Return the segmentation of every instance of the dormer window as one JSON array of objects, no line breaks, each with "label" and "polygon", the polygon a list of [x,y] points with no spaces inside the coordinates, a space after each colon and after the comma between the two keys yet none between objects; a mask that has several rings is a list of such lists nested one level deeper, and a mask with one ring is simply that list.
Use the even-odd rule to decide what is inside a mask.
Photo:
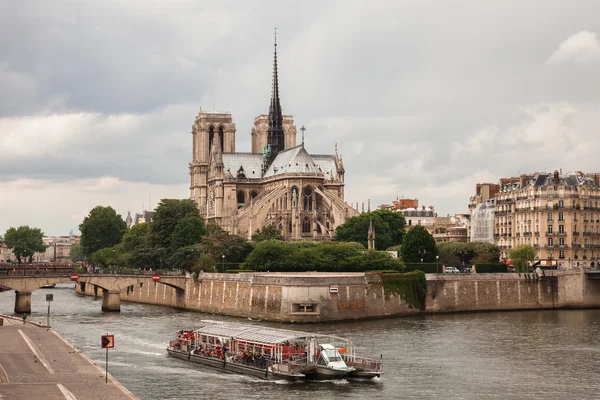
[{"label": "dormer window", "polygon": [[243,166],[240,166],[240,167],[237,172],[237,177],[240,178],[246,178]]}]

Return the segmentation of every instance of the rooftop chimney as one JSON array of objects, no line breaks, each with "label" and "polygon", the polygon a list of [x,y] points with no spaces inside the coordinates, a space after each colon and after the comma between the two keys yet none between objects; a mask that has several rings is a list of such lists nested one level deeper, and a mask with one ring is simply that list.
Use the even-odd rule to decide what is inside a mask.
[{"label": "rooftop chimney", "polygon": [[558,170],[555,170],[554,173],[554,184],[557,185],[558,185],[559,181],[559,174]]}]

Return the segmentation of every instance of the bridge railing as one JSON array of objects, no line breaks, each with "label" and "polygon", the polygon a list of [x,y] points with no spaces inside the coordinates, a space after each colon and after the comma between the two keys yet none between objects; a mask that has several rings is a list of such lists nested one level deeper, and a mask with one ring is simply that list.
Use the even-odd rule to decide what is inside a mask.
[{"label": "bridge railing", "polygon": [[63,276],[72,274],[113,275],[122,275],[151,276],[155,275],[166,276],[185,276],[185,272],[178,270],[157,270],[153,271],[149,270],[131,269],[116,268],[112,269],[76,268],[55,268],[51,266],[32,266],[20,267],[16,265],[9,266],[11,267],[0,266],[0,276]]},{"label": "bridge railing", "polygon": [[65,269],[63,268],[55,270],[51,268],[42,268],[38,269],[34,268],[18,268],[0,268],[0,276],[63,276],[79,272],[74,269]]},{"label": "bridge railing", "polygon": [[80,273],[100,274],[119,275],[142,275],[151,276],[155,275],[168,276],[185,276],[185,272],[181,270],[154,270],[126,269],[120,269],[118,268],[112,269],[101,269],[86,271],[80,271]]}]

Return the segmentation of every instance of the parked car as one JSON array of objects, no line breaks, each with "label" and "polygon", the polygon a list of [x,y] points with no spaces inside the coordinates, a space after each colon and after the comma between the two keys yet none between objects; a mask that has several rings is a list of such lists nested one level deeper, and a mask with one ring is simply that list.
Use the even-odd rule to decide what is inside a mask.
[{"label": "parked car", "polygon": [[454,267],[449,266],[445,267],[445,273],[460,273],[460,271],[455,267]]}]

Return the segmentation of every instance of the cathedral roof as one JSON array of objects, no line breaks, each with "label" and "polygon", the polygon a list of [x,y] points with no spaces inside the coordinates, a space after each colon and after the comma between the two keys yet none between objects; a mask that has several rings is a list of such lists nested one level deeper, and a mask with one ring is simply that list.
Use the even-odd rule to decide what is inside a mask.
[{"label": "cathedral roof", "polygon": [[274,160],[269,167],[264,175],[265,178],[271,177],[287,173],[318,174],[323,175],[322,170],[313,159],[306,151],[302,145],[298,145],[289,149],[279,152]]},{"label": "cathedral roof", "polygon": [[337,177],[337,172],[338,172],[336,163],[334,155],[322,155],[311,155],[311,157],[322,172],[326,179],[330,179],[333,177]]},{"label": "cathedral roof", "polygon": [[261,154],[243,153],[224,153],[222,155],[225,172],[229,172],[233,177],[237,177],[239,172],[242,172],[246,178],[253,179],[261,179],[261,171],[263,158]]}]

